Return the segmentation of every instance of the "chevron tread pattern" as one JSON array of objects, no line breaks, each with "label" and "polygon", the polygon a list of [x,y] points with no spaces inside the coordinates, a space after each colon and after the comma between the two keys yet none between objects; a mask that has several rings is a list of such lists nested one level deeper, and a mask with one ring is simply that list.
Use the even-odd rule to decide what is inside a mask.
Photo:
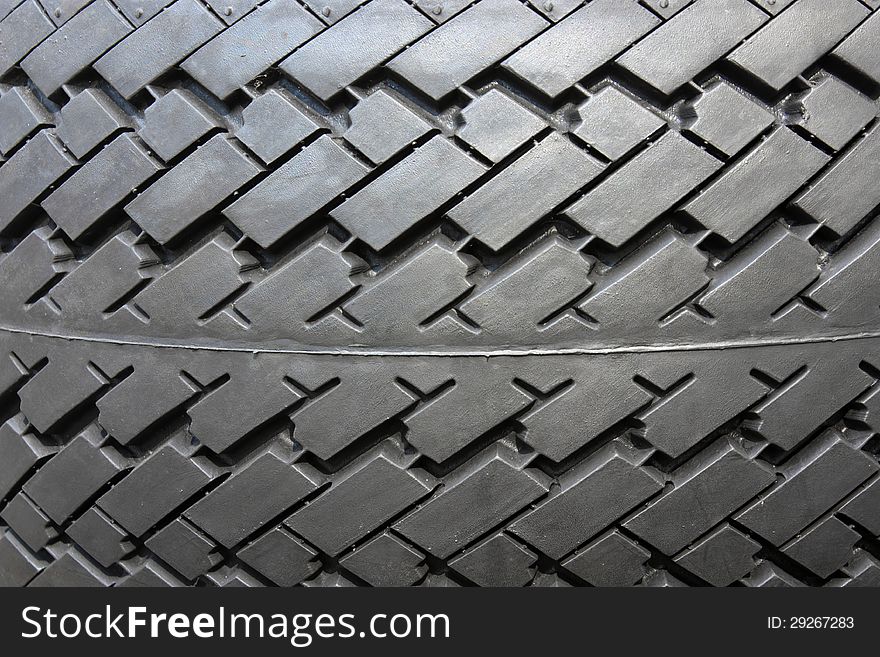
[{"label": "chevron tread pattern", "polygon": [[877,389],[880,312],[880,190],[880,22],[874,1],[600,0],[548,3],[529,0],[312,2],[308,0],[78,0],[14,0],[0,8],[0,580],[8,585],[483,585],[487,586],[880,585]]},{"label": "chevron tread pattern", "polygon": [[[831,311],[809,293],[827,284],[840,264],[870,267],[874,250],[856,247],[880,200],[873,186],[879,77],[859,46],[877,32],[875,15],[857,0],[848,0],[821,22],[815,0],[800,0],[783,11],[742,0],[722,11],[715,0],[676,6],[595,0],[562,16],[512,0],[485,0],[441,21],[402,0],[371,2],[340,17],[281,0],[219,12],[194,0],[180,0],[137,16],[125,4],[89,3],[71,16],[47,14],[37,0],[28,0],[0,21],[21,36],[9,42],[0,106],[0,187],[6,199],[0,212],[7,326],[102,336],[128,334],[187,343],[200,336],[264,345],[270,341],[326,346],[394,344],[404,346],[445,345],[476,349],[505,345],[708,342],[751,335],[789,337],[799,332],[846,333],[878,318],[877,305],[857,301],[873,293],[868,282]],[[834,23],[824,47],[785,54],[799,66],[795,75],[762,69],[790,24],[808,41],[822,22]],[[53,42],[74,43],[86,20],[121,26],[105,54],[80,51],[60,68]],[[277,33],[280,20],[293,30],[258,69],[227,60],[244,34]],[[510,310],[510,294],[549,268],[570,270],[570,281],[522,313]],[[493,17],[504,15],[512,22],[495,26],[499,52],[445,60],[442,49],[467,40]],[[16,263],[36,256],[27,239],[45,226],[58,246],[39,257],[58,270],[61,251],[70,255],[52,281],[36,281]],[[319,272],[326,283],[288,310],[266,291],[283,279],[299,286]],[[170,299],[155,316],[144,306],[183,276],[226,281]],[[727,36],[703,51],[678,47],[708,20]],[[382,25],[393,25],[374,59],[356,49]],[[605,37],[583,54],[571,33],[603,26]],[[414,310],[408,292],[424,278],[439,282]],[[788,266],[784,286],[769,284],[764,272],[784,258]],[[649,307],[643,291],[658,278],[670,278]],[[591,313],[612,289],[617,300],[611,309]],[[630,189],[643,190],[639,212],[631,210]],[[351,47],[358,61],[332,58]],[[128,61],[139,61],[138,78],[129,78]],[[773,193],[750,194],[755,185],[766,185]],[[442,58],[449,69],[426,66]],[[546,77],[563,68],[569,77]],[[137,254],[122,253],[120,240]]]},{"label": "chevron tread pattern", "polygon": [[693,585],[853,585],[876,581],[880,501],[878,419],[880,342],[875,339],[832,344],[583,356],[494,357],[491,368],[473,358],[426,357],[393,359],[299,356],[88,343],[66,346],[53,339],[8,334],[3,340],[2,488],[0,570],[7,585],[86,582],[95,584],[400,585],[655,585],[672,581]]}]

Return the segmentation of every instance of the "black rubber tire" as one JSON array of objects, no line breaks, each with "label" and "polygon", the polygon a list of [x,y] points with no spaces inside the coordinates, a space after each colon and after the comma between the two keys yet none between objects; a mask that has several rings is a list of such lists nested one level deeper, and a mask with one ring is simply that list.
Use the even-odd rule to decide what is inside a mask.
[{"label": "black rubber tire", "polygon": [[362,0],[89,1],[0,1],[0,583],[7,585],[748,585],[880,585],[880,394],[880,184],[880,19],[877,0],[561,0],[450,0]]}]

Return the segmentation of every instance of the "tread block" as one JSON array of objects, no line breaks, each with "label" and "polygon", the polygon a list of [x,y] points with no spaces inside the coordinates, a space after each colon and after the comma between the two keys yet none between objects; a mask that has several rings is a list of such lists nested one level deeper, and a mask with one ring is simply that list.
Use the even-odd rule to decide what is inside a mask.
[{"label": "tread block", "polygon": [[120,372],[105,373],[92,362],[80,357],[76,359],[60,359],[52,362],[40,371],[23,386],[19,392],[22,411],[33,425],[41,432],[48,432],[73,411],[108,385],[108,380],[116,376]]},{"label": "tread block", "polygon": [[431,126],[396,97],[380,89],[357,104],[349,113],[351,124],[344,134],[345,139],[372,161],[377,164],[383,162],[400,151],[403,147],[415,141],[431,130]]},{"label": "tread block", "polygon": [[45,95],[50,96],[73,77],[83,71],[107,50],[132,31],[132,27],[107,0],[96,0],[82,10],[39,45],[21,63],[21,67],[28,76]]},{"label": "tread block", "polygon": [[8,502],[0,513],[0,517],[3,521],[32,551],[37,552],[41,550],[49,543],[55,540],[58,536],[58,531],[46,515],[30,500],[24,494],[19,493]]},{"label": "tread block", "polygon": [[[188,57],[181,65],[183,69],[219,98],[225,98],[252,80],[321,30],[324,26],[298,3],[281,0],[270,0],[228,28]],[[260,44],[260,48],[253,48],[256,43]]]},{"label": "tread block", "polygon": [[812,521],[877,471],[877,465],[843,441],[833,430],[829,430],[821,439],[813,442],[793,456],[781,469],[784,479],[737,516],[739,522],[775,545],[781,545],[790,539]]},{"label": "tread block", "polygon": [[[387,66],[394,72],[406,79],[435,100],[448,94],[534,36],[547,26],[547,22],[516,0],[483,0],[437,28],[392,59]],[[436,62],[443,62],[443,66],[437,66]]]},{"label": "tread block", "polygon": [[[613,176],[607,178],[564,211],[565,215],[613,246],[619,246],[676,203],[721,167],[721,162],[676,133],[668,132],[617,170]],[[633,189],[641,189],[644,201],[634,208],[631,201]],[[669,170],[678,172],[673,178],[668,175]]]},{"label": "tread block", "polygon": [[241,273],[255,265],[251,257],[234,249],[235,243],[229,235],[224,233],[202,247],[175,265],[133,298],[132,304],[138,307],[149,318],[149,322],[168,327],[178,326],[185,317],[193,321],[203,317],[213,309],[218,303],[243,285]]},{"label": "tread block", "polygon": [[[578,374],[572,384],[518,419],[526,428],[527,432],[523,439],[538,452],[558,462],[564,459],[604,431],[646,405],[652,398],[647,392],[633,383],[633,375],[627,365],[609,363],[599,367],[583,368]],[[564,385],[564,381],[560,380],[558,385]]]},{"label": "tread block", "polygon": [[[345,311],[365,326],[375,330],[398,332],[404,327],[421,327],[426,320],[466,291],[469,287],[466,279],[470,266],[452,250],[444,240],[433,240],[415,252],[400,265],[385,272],[344,306]],[[441,328],[434,324],[430,328]]]},{"label": "tread block", "polygon": [[526,585],[534,578],[537,555],[509,538],[504,533],[499,533],[464,553],[450,562],[450,566],[480,586],[503,587],[520,587]]},{"label": "tread block", "polygon": [[727,586],[745,575],[755,567],[754,556],[759,550],[761,546],[726,523],[674,558],[676,563],[695,574],[713,586]]},{"label": "tread block", "polygon": [[[197,0],[178,0],[126,38],[94,64],[94,68],[103,77],[125,98],[130,98],[148,84],[174,66],[204,43],[222,31],[225,26]],[[138,62],[138,66],[131,66],[132,61]]]},{"label": "tread block", "polygon": [[[616,60],[623,67],[666,94],[670,94],[693,78],[700,72],[737,45],[746,37],[768,20],[767,15],[748,0],[698,0],[653,31]],[[707,34],[711,34],[712,38],[701,38]]]},{"label": "tread block", "polygon": [[[430,488],[411,473],[396,465],[384,455],[378,454],[350,472],[334,480],[333,487],[287,519],[284,524],[329,555],[337,555],[430,492]],[[334,517],[334,523],[325,522],[328,517]]]},{"label": "tread block", "polygon": [[764,26],[735,50],[728,59],[776,90],[780,89],[802,72],[867,17],[870,11],[856,0],[842,0],[830,4],[822,0],[799,0]]},{"label": "tread block", "polygon": [[297,585],[317,572],[321,567],[316,558],[317,554],[310,548],[282,529],[276,528],[269,532],[239,551],[237,556],[245,563],[280,586],[290,587]]},{"label": "tread block", "polygon": [[880,14],[873,13],[833,50],[832,54],[874,80],[880,81],[880,58],[873,46],[880,37]]},{"label": "tread block", "polygon": [[853,546],[861,539],[860,535],[836,518],[832,516],[804,532],[782,549],[783,553],[806,567],[820,577],[827,578],[850,560],[853,555]]},{"label": "tread block", "polygon": [[[447,382],[453,381],[454,385],[438,397],[419,405],[403,419],[408,428],[407,441],[418,449],[420,453],[439,463],[444,461],[485,433],[526,408],[533,400],[502,375],[493,376],[485,370],[474,370],[469,375],[468,368],[448,368]],[[437,366],[435,373],[442,372],[444,368]]]},{"label": "tread block", "polygon": [[880,126],[875,126],[811,185],[794,200],[794,205],[841,236],[850,230],[880,202],[880,191],[873,183],[875,176],[880,175]]},{"label": "tread block", "polygon": [[161,170],[161,166],[129,133],[119,136],[99,153],[80,168],[42,203],[42,207],[70,237],[77,239],[126,198],[139,186]]},{"label": "tread block", "polygon": [[2,297],[10,313],[15,312],[17,306],[25,307],[33,295],[54,281],[69,267],[72,254],[60,240],[51,237],[52,231],[47,227],[28,234],[0,263],[0,278],[9,284],[2,291]]},{"label": "tread block", "polygon": [[497,88],[493,88],[467,105],[460,113],[465,125],[458,130],[458,136],[493,162],[499,162],[547,126],[543,120]]},{"label": "tread block", "polygon": [[774,121],[774,115],[726,82],[720,81],[705,91],[693,104],[697,115],[696,120],[686,129],[720,150],[728,156],[733,156],[744,148]]},{"label": "tread block", "polygon": [[222,561],[222,556],[218,551],[218,546],[202,533],[181,519],[175,519],[146,541],[146,547],[187,579],[193,580],[207,572]]},{"label": "tread block", "polygon": [[226,208],[223,213],[254,241],[264,247],[270,246],[302,222],[317,212],[367,173],[367,168],[338,145],[328,136],[324,135],[306,147]]},{"label": "tread block", "polygon": [[485,172],[485,167],[468,156],[445,137],[437,135],[330,212],[341,224],[376,250],[381,250],[404,232],[448,201]]},{"label": "tread block", "polygon": [[254,325],[263,328],[280,337],[286,335],[292,326],[302,324],[354,288],[354,283],[349,279],[355,265],[338,251],[339,245],[328,239],[323,239],[307,247],[285,264],[251,287],[233,303],[234,309]]},{"label": "tread block", "polygon": [[460,481],[448,481],[442,491],[394,525],[395,530],[436,557],[445,558],[464,548],[483,533],[517,511],[527,506],[545,493],[548,487],[523,471],[513,467],[499,455],[495,455],[474,469]]},{"label": "tread block", "polygon": [[585,185],[601,171],[600,165],[583,151],[562,135],[553,133],[543,139],[513,163],[488,181],[447,213],[450,218],[490,248],[497,251],[530,226],[549,213],[558,205]]},{"label": "tread block", "polygon": [[365,543],[340,561],[340,565],[372,586],[381,587],[400,587],[413,585],[424,577],[428,569],[424,562],[424,555],[404,543],[390,532],[385,532]]},{"label": "tread block", "polygon": [[21,4],[20,0],[2,0],[0,3],[0,20],[8,16],[11,11]]},{"label": "tread block", "polygon": [[[766,320],[770,315],[811,283],[816,277],[817,254],[809,243],[778,224],[771,228],[717,269],[708,290],[697,300],[698,305],[715,317],[723,320],[754,324]],[[786,271],[786,277],[775,276],[777,271]]]},{"label": "tread block", "polygon": [[626,94],[613,86],[605,86],[577,109],[581,122],[574,131],[575,135],[585,141],[611,160],[617,160],[638,144],[664,126],[667,122],[641,105]]},{"label": "tread block", "polygon": [[240,187],[264,170],[232,141],[224,135],[216,135],[152,184],[125,207],[125,212],[158,242],[165,243],[177,236],[194,222],[213,209]]},{"label": "tread block", "polygon": [[36,439],[29,435],[21,435],[11,421],[6,421],[0,428],[0,451],[4,456],[0,464],[0,499],[6,498],[13,489],[38,462],[50,454],[49,450],[41,445]]},{"label": "tread block", "polygon": [[282,90],[273,89],[254,100],[242,111],[243,126],[234,135],[266,163],[272,163],[312,134],[321,127],[301,111],[291,99],[290,95]]},{"label": "tread block", "polygon": [[53,562],[28,583],[28,587],[107,587],[110,582],[103,576],[94,570],[92,566],[87,566],[81,557],[74,557],[71,552],[66,552]]},{"label": "tread block", "polygon": [[482,291],[467,299],[461,306],[461,311],[479,325],[483,331],[501,335],[539,326],[543,320],[568,302],[582,294],[592,284],[588,278],[590,263],[564,240],[554,237],[546,241],[533,251],[527,259],[503,271],[496,271]]},{"label": "tread block", "polygon": [[116,457],[108,450],[95,447],[81,434],[73,440],[43,466],[24,485],[23,490],[55,523],[61,524],[119,473],[124,467],[122,459]]},{"label": "tread block", "polygon": [[837,256],[820,275],[816,283],[805,291],[805,295],[819,304],[830,313],[841,317],[855,325],[863,324],[874,315],[876,292],[869,273],[875,270],[877,260],[880,256],[880,225],[870,224],[847,243]]},{"label": "tread block", "polygon": [[585,543],[612,523],[661,489],[660,483],[628,459],[632,457],[622,445],[612,443],[559,477],[560,488],[544,502],[511,525],[510,531],[551,558],[558,559]]},{"label": "tread block", "polygon": [[77,543],[78,547],[84,551],[106,568],[109,568],[135,549],[135,545],[128,538],[128,534],[112,522],[112,520],[94,506],[81,516],[67,529],[66,534]]},{"label": "tread block", "polygon": [[[631,0],[596,0],[571,14],[520,49],[503,62],[504,67],[550,96],[555,97],[610,60],[660,23],[660,19]],[[479,44],[487,36],[484,34],[474,40]]]},{"label": "tread block", "polygon": [[837,411],[873,383],[873,379],[858,367],[856,359],[818,359],[805,371],[796,375],[789,383],[784,384],[772,393],[759,405],[753,409],[756,418],[754,422],[755,430],[771,442],[785,449],[792,449]]},{"label": "tread block", "polygon": [[36,0],[26,0],[13,9],[10,13],[0,20],[0,76],[4,75],[17,64],[40,43],[55,31],[55,26],[40,7]]},{"label": "tread block", "polygon": [[673,473],[674,487],[623,524],[625,528],[666,554],[673,554],[685,547],[774,481],[774,475],[741,455],[726,440],[720,440]]},{"label": "tread block", "polygon": [[85,89],[72,98],[60,109],[57,134],[66,147],[78,158],[82,158],[110,136],[129,125],[129,119],[121,109],[103,92],[97,89]]},{"label": "tread block", "polygon": [[430,21],[404,0],[373,0],[331,26],[281,62],[279,67],[320,98],[326,100],[350,85],[435,26]]},{"label": "tread block", "polygon": [[[796,135],[786,127],[780,127],[736,162],[684,207],[685,211],[707,228],[720,235],[733,244],[796,191],[830,159],[827,155]],[[747,193],[758,185],[764,184],[771,179],[773,184],[764,186],[767,192],[759,195]]]},{"label": "tread block", "polygon": [[198,392],[186,383],[178,369],[156,364],[150,370],[141,367],[97,401],[100,424],[118,441],[124,445],[128,444],[156,422],[180,406]]},{"label": "tread block", "polygon": [[708,280],[705,272],[707,265],[706,257],[688,244],[674,232],[668,232],[653,239],[635,253],[606,278],[599,280],[578,308],[601,325],[617,329],[628,326],[655,325],[675,307],[698,291]]},{"label": "tread block", "polygon": [[16,152],[0,169],[0,195],[4,200],[0,210],[0,232],[5,230],[48,188],[69,170],[75,164],[75,160],[66,153],[63,145],[46,131],[41,131]]},{"label": "tread block", "polygon": [[530,226],[546,215],[600,173],[602,168],[594,159],[561,135],[554,133],[544,138],[511,165],[492,178],[447,213],[450,218],[490,248],[497,251]]},{"label": "tread block", "polygon": [[840,509],[839,513],[864,527],[876,536],[880,536],[880,483],[875,480]]},{"label": "tread block", "polygon": [[[679,381],[659,395],[649,407],[635,417],[645,426],[638,433],[669,456],[678,457],[696,444],[709,433],[754,404],[767,394],[767,388],[751,375],[750,365],[744,362],[732,363],[726,360],[727,368],[721,366],[715,355],[706,354],[694,367],[692,373]],[[723,396],[716,392],[721,389],[726,390]],[[654,372],[649,372],[645,374],[649,380]]]},{"label": "tread block", "polygon": [[647,572],[646,563],[650,557],[650,553],[615,529],[603,535],[564,561],[562,566],[590,584],[599,587],[618,587],[631,586],[643,579]]},{"label": "tread block", "polygon": [[[388,380],[375,368],[368,366],[362,369],[353,367],[349,377],[326,394],[312,401],[292,415],[298,441],[322,459],[328,459],[372,429],[398,414],[413,403],[414,399],[408,392],[404,392],[396,383]],[[360,402],[359,391],[371,390],[371,404],[367,407]],[[329,436],[325,427],[335,426],[334,432]]]},{"label": "tread block", "polygon": [[145,460],[98,500],[97,505],[115,521],[136,537],[140,537],[159,522],[168,514],[209,483],[213,477],[195,462],[182,455],[171,446],[165,446]]},{"label": "tread block", "polygon": [[[6,395],[18,389],[28,377],[30,372],[27,364],[22,364],[19,360],[17,355],[10,351],[6,353],[6,357],[0,357],[0,395]],[[3,475],[0,473],[0,482],[3,482]],[[9,425],[15,427],[15,423]]]},{"label": "tread block", "polygon": [[14,87],[0,96],[0,149],[0,153],[5,155],[22,141],[39,128],[53,124],[53,117],[28,89],[22,87]]},{"label": "tread block", "polygon": [[128,231],[112,238],[100,247],[62,278],[45,296],[52,303],[41,303],[28,309],[32,313],[55,314],[60,312],[64,318],[81,324],[90,324],[96,315],[105,311],[149,276],[147,268],[159,260],[150,248],[135,243],[136,236]]},{"label": "tread block", "polygon": [[[323,459],[328,459],[371,429],[400,413],[415,401],[412,396],[371,367],[352,369],[350,377],[333,388],[328,394],[320,396],[292,415],[297,433],[297,438],[307,449]],[[367,407],[360,403],[358,391],[368,390],[372,391],[371,404]],[[326,426],[336,426],[333,435],[327,435]]]},{"label": "tread block", "polygon": [[812,134],[835,150],[840,150],[872,119],[877,115],[877,109],[872,101],[848,85],[836,78],[828,77],[818,83],[803,100],[804,114],[803,127]]},{"label": "tread block", "polygon": [[[13,352],[9,350],[4,357],[0,356],[0,395],[6,395],[18,389],[28,377],[30,373],[29,366],[19,361],[18,356]],[[15,423],[9,425],[15,427]],[[2,475],[0,475],[0,481],[2,481]]]},{"label": "tread block", "polygon": [[10,531],[1,531],[0,536],[0,587],[18,587],[25,586],[46,564],[30,554],[26,547],[19,542]]},{"label": "tread block", "polygon": [[208,106],[191,92],[184,89],[173,89],[157,100],[146,109],[144,115],[144,124],[138,134],[165,162],[171,160],[209,132],[223,125]]},{"label": "tread block", "polygon": [[[258,363],[239,372],[233,371],[231,380],[202,398],[187,411],[191,419],[190,433],[215,453],[221,453],[252,431],[283,413],[303,397],[300,393],[294,390],[285,382],[283,372],[275,368],[260,368]],[[232,409],[238,409],[230,416],[226,415]]]},{"label": "tread block", "polygon": [[265,453],[249,464],[240,469],[185,513],[186,517],[225,547],[230,548],[239,543],[272,519],[313,491],[317,486],[292,465],[286,463],[271,453]]}]

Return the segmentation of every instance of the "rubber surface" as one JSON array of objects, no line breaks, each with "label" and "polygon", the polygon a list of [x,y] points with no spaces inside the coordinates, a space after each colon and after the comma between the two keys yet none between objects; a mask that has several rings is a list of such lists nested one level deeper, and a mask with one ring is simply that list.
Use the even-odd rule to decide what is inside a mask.
[{"label": "rubber surface", "polygon": [[0,583],[8,585],[551,585],[880,585],[880,441],[877,436],[880,368],[880,185],[880,20],[870,0],[562,0],[558,2],[397,0],[257,1],[0,0]]}]

